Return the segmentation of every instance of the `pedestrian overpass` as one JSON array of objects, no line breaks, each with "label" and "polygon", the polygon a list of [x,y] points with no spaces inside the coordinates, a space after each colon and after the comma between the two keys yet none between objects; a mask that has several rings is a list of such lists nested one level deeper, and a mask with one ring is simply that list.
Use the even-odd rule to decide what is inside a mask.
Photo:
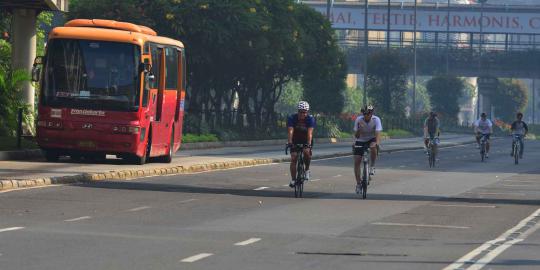
[{"label": "pedestrian overpass", "polygon": [[[364,1],[352,2],[335,2],[329,12],[329,18],[337,32],[338,42],[346,54],[349,66],[349,73],[363,74],[365,55],[378,50],[385,50],[389,47],[399,51],[401,55],[413,63],[416,50],[417,75],[449,74],[466,77],[491,76],[495,77],[538,78],[540,74],[540,6],[508,6],[450,4],[418,4],[416,10],[413,3],[405,3],[392,0],[389,8],[386,1],[375,3],[369,2],[366,9]],[[301,1],[327,16],[327,0],[321,1]],[[413,38],[416,31],[416,40]]]}]

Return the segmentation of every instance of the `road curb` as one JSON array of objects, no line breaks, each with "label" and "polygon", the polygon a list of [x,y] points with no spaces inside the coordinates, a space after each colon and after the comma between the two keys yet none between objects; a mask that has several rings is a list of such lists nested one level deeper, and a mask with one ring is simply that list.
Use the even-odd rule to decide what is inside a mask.
[{"label": "road curb", "polygon": [[[289,162],[291,157],[284,157],[282,158],[254,159],[238,160],[191,165],[186,167],[182,165],[174,166],[169,166],[151,169],[143,169],[123,170],[94,173],[85,173],[76,175],[18,180],[14,179],[10,180],[0,180],[0,191],[42,186],[60,184],[70,184],[110,180],[127,180],[145,177],[195,173],[237,168],[278,163]],[[352,155],[351,151],[319,155],[313,155],[313,160],[321,159],[348,156]],[[424,148],[421,146],[412,146],[410,147],[401,147],[397,149],[387,150],[382,149],[381,153],[390,153],[399,151],[418,150]],[[445,148],[474,143],[474,141],[467,141],[460,143],[446,143],[439,148]]]}]

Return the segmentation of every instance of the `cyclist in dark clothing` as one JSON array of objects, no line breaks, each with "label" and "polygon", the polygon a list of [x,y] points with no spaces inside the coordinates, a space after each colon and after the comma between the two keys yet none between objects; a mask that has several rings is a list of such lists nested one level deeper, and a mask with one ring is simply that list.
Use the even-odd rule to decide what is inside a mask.
[{"label": "cyclist in dark clothing", "polygon": [[[310,176],[309,165],[310,167],[311,153],[311,148],[313,140],[313,130],[315,126],[315,120],[313,116],[308,114],[309,108],[309,104],[303,100],[298,103],[298,113],[289,116],[287,121],[288,137],[288,145],[290,146],[298,144],[303,144],[308,146],[304,149],[305,173],[305,179],[309,180]],[[290,171],[292,180],[288,186],[294,187],[296,180],[296,168],[297,154],[296,149],[291,149],[291,158]]]},{"label": "cyclist in dark clothing", "polygon": [[[528,132],[528,128],[527,124],[523,121],[522,122],[523,114],[519,111],[516,116],[518,118],[511,125],[511,129],[512,135],[517,135],[517,137],[521,144],[520,155],[519,153],[521,159],[522,158],[524,149],[524,138]],[[510,155],[513,156],[513,150]]]}]

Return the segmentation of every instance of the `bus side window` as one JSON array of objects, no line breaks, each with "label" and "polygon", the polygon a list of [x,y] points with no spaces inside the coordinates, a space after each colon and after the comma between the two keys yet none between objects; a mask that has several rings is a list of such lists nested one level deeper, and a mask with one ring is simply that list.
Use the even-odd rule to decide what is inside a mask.
[{"label": "bus side window", "polygon": [[150,88],[153,89],[159,88],[158,87],[161,80],[160,72],[161,60],[161,49],[156,46],[158,45],[152,44],[151,43],[152,65],[152,69],[151,71],[155,78],[150,84]]},{"label": "bus side window", "polygon": [[178,53],[176,49],[176,48],[167,47],[165,51],[166,57],[166,65],[165,69],[166,79],[165,89],[172,90],[178,90]]},{"label": "bus side window", "polygon": [[187,86],[187,77],[186,79],[187,74],[186,70],[187,70],[186,64],[185,49],[183,49],[181,50],[182,60],[181,66],[182,68],[182,79],[182,90],[185,91]]}]

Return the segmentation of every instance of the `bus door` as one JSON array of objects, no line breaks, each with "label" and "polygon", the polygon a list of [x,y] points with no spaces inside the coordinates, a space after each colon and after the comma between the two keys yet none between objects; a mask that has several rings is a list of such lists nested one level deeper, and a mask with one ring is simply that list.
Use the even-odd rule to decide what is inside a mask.
[{"label": "bus door", "polygon": [[178,85],[177,102],[175,116],[175,150],[177,150],[180,146],[181,141],[182,137],[182,131],[184,112],[185,99],[186,83],[186,68],[185,49],[180,50],[179,48],[178,53],[178,65],[179,67],[178,72],[178,76],[179,80]]},{"label": "bus door", "polygon": [[149,113],[151,124],[151,142],[152,144],[150,156],[158,156],[166,154],[165,144],[167,140],[165,124],[162,120],[163,116],[164,90],[165,79],[164,68],[164,48],[155,44],[151,44],[150,46],[152,57],[152,72],[156,78],[152,82],[149,100]]}]

